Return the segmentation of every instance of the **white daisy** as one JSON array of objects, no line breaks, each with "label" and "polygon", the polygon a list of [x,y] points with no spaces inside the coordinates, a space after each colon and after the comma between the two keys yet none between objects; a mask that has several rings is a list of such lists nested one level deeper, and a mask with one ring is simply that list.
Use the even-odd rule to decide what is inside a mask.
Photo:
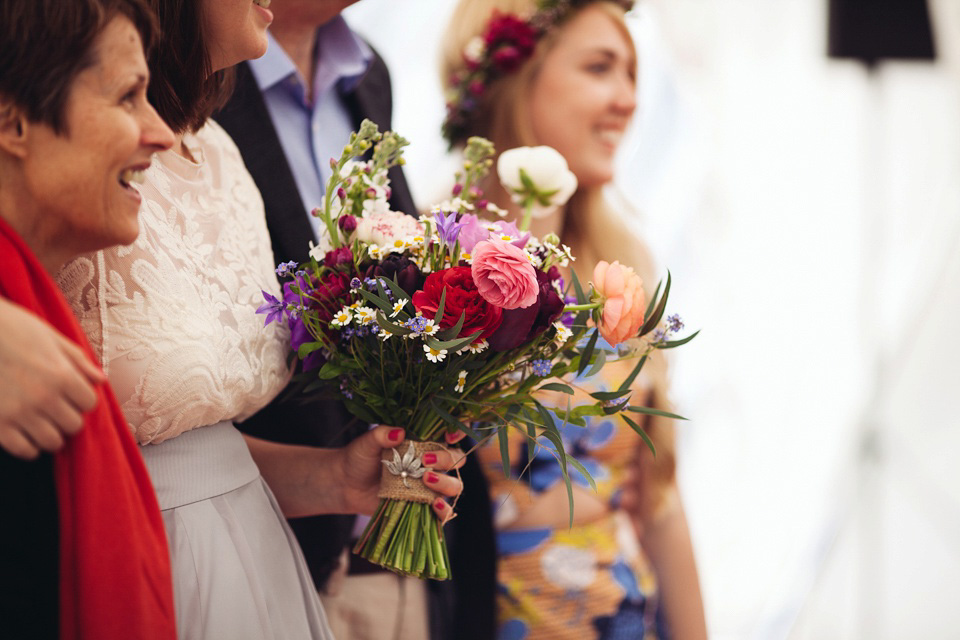
[{"label": "white daisy", "polygon": [[482,340],[478,343],[472,343],[468,346],[468,350],[472,353],[477,354],[481,353],[489,347],[489,344],[487,340]]},{"label": "white daisy", "polygon": [[435,349],[425,344],[423,347],[426,354],[427,359],[434,363],[438,363],[445,359],[447,353],[447,349]]},{"label": "white daisy", "polygon": [[352,315],[349,309],[345,307],[335,314],[333,318],[330,322],[331,327],[339,329],[349,324],[352,318]]},{"label": "white daisy", "polygon": [[397,316],[403,309],[406,304],[407,304],[408,300],[402,299],[393,305],[393,311],[390,316],[392,318]]},{"label": "white daisy", "polygon": [[366,306],[362,306],[355,309],[355,316],[358,323],[362,325],[369,324],[375,320],[375,310]]},{"label": "white daisy", "polygon": [[426,324],[422,332],[425,335],[431,336],[436,334],[440,328],[434,324],[434,320],[430,319],[426,319]]},{"label": "white daisy", "polygon": [[555,340],[559,346],[565,343],[569,340],[572,335],[572,331],[570,329],[560,322],[555,322],[553,325],[557,331],[555,338]]},{"label": "white daisy", "polygon": [[467,370],[461,370],[458,374],[458,380],[456,385],[454,389],[459,393],[461,393],[464,391],[467,374]]}]

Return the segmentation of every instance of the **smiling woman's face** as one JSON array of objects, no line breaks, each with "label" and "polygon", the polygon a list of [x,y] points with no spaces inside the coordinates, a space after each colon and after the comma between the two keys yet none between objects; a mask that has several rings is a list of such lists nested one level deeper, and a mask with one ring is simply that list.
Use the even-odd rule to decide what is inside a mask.
[{"label": "smiling woman's face", "polygon": [[536,143],[551,146],[563,155],[582,187],[599,186],[612,180],[614,154],[636,107],[635,91],[636,87],[634,49],[622,27],[600,7],[593,5],[584,9],[563,27],[553,48],[547,53],[530,89],[530,115]]},{"label": "smiling woman's face", "polygon": [[59,262],[80,254],[116,244],[129,244],[136,238],[141,197],[134,184],[149,166],[152,153],[172,146],[173,134],[146,100],[148,73],[139,34],[127,17],[115,17],[103,30],[95,42],[91,54],[92,64],[78,73],[70,89],[64,110],[65,130],[59,135],[47,124],[32,122],[28,124],[22,168],[24,184],[35,229],[34,236],[42,246],[33,246],[35,251],[55,254]]}]

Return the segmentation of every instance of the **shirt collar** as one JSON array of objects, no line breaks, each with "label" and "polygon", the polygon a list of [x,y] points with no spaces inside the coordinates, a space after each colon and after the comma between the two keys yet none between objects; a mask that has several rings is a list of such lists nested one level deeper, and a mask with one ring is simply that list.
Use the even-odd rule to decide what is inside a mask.
[{"label": "shirt collar", "polygon": [[[318,28],[319,47],[317,51],[318,63],[316,68],[315,87],[321,91],[339,82],[343,90],[349,91],[354,88],[368,68],[373,57],[373,53],[369,46],[358,36],[352,32],[342,16],[337,16]],[[249,61],[254,76],[260,90],[264,91],[291,76],[299,79],[298,72],[293,62],[268,30],[268,50],[261,58]]]}]

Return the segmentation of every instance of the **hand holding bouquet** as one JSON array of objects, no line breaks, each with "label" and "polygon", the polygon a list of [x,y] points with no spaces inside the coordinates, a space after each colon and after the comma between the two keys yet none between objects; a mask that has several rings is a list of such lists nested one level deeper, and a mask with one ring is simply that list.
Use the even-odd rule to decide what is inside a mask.
[{"label": "hand holding bouquet", "polygon": [[[601,262],[595,267],[592,287],[586,291],[574,274],[567,284],[559,272],[574,258],[554,235],[538,240],[525,231],[534,212],[563,204],[573,191],[564,159],[550,149],[502,153],[499,170],[503,183],[526,211],[520,226],[499,218],[504,212],[485,200],[477,185],[492,167],[493,145],[479,137],[469,140],[452,198],[418,219],[389,210],[387,169],[401,162],[405,139],[365,121],[333,166],[323,207],[315,210],[327,231],[305,265],[281,264],[277,272],[286,280],[283,301],[268,295],[259,312],[290,325],[292,345],[315,381],[307,390],[335,387],[352,414],[370,423],[400,424],[416,442],[385,452],[381,503],[354,550],[370,561],[405,574],[444,579],[451,575],[442,528],[429,509],[434,496],[422,483],[421,452],[442,447],[444,434],[461,431],[478,441],[497,436],[505,470],[509,468],[506,428],[521,429],[532,451],[544,437],[560,460],[572,508],[568,464],[590,479],[582,465],[565,454],[554,415],[571,424],[583,426],[585,416],[629,412],[676,416],[629,403],[631,385],[652,350],[675,347],[692,339],[670,340],[679,320],[661,326],[671,280],[647,303],[639,277],[629,267]],[[637,365],[617,391],[592,393],[594,403],[551,414],[537,398],[539,389],[573,394],[563,378],[572,373],[596,374],[609,358],[638,357]],[[643,430],[625,414],[624,419],[653,447]],[[355,160],[372,149],[369,160]]]}]

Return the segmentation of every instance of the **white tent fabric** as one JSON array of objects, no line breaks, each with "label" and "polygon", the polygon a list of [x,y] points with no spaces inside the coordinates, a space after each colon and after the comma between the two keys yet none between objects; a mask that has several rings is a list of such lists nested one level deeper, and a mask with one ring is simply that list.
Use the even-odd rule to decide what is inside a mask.
[{"label": "white tent fabric", "polygon": [[[703,334],[677,354],[674,381],[681,412],[692,419],[681,427],[680,475],[701,570],[711,638],[948,638],[960,635],[960,611],[951,601],[960,586],[960,480],[955,452],[960,444],[958,382],[960,294],[960,1],[931,1],[941,58],[934,64],[885,63],[872,78],[857,64],[826,59],[826,6],[823,0],[646,0],[629,18],[641,55],[640,110],[620,162],[618,187],[642,211],[636,221],[674,278],[673,308]],[[413,141],[406,166],[415,198],[423,206],[440,196],[453,171],[437,131],[443,114],[435,44],[453,9],[453,0],[364,0],[348,10],[348,19],[385,57],[394,77],[395,128]]]}]

